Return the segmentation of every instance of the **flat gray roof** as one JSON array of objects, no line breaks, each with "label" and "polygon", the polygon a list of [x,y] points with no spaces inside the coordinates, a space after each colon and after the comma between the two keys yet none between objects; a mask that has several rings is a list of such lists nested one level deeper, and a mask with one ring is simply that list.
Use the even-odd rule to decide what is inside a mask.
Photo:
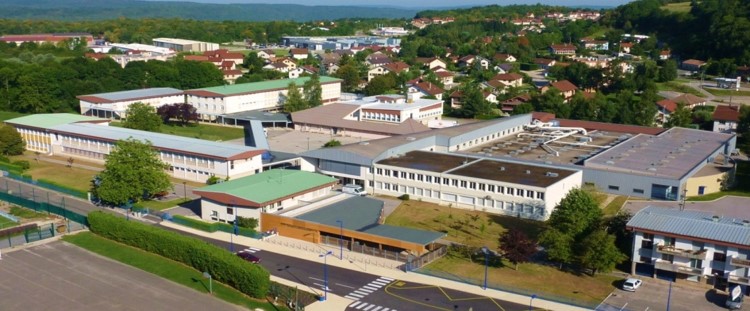
[{"label": "flat gray roof", "polygon": [[619,144],[588,159],[584,163],[585,167],[624,172],[636,174],[679,179],[703,162],[712,154],[721,148],[735,135],[676,127],[668,130],[658,135],[651,135],[641,134]]},{"label": "flat gray roof", "polygon": [[248,158],[257,155],[262,154],[264,150],[239,145],[178,136],[130,129],[110,126],[77,123],[79,124],[66,124],[53,127],[49,130],[52,132],[70,134],[75,136],[92,138],[100,140],[113,142],[130,138],[130,137],[142,141],[149,140],[155,148],[166,151],[179,152],[202,156],[208,158],[230,160]]},{"label": "flat gray roof", "polygon": [[337,220],[341,220],[344,228],[351,230],[404,241],[425,245],[443,237],[445,233],[386,225],[377,224],[384,202],[375,199],[356,196],[298,216],[295,218],[331,226],[339,227]]},{"label": "flat gray roof", "polygon": [[386,135],[392,135],[409,134],[431,130],[421,123],[410,118],[400,123],[396,123],[369,121],[346,120],[345,118],[361,107],[358,105],[347,103],[334,103],[291,113],[294,124],[318,125],[319,126],[334,127],[343,129],[361,131]]},{"label": "flat gray roof", "polygon": [[695,211],[680,210],[675,208],[668,208],[652,206],[648,206],[634,215],[627,224],[628,228],[659,232],[676,235],[746,246],[750,246],[750,223],[744,223],[742,219],[720,217],[718,214],[714,220],[714,214],[710,213]]},{"label": "flat gray roof", "polygon": [[92,94],[77,96],[78,99],[96,103],[108,103],[143,99],[166,96],[179,95],[183,94],[183,91],[175,88],[148,88],[146,89],[142,89],[123,91],[104,93]]},{"label": "flat gray roof", "polygon": [[284,113],[278,113],[259,111],[243,111],[234,113],[221,115],[222,117],[231,119],[246,120],[257,120],[263,122],[290,122],[288,114]]}]

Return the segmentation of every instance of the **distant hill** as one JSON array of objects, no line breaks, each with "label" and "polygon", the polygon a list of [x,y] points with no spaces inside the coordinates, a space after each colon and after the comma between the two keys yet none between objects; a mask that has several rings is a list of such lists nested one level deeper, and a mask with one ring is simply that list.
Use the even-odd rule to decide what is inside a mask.
[{"label": "distant hill", "polygon": [[178,18],[204,20],[270,21],[277,20],[307,21],[318,20],[332,20],[350,18],[411,18],[417,13],[417,9],[344,6],[309,6],[286,4],[219,4],[169,1],[102,0],[0,0],[0,18],[11,19],[54,20],[72,21],[81,20],[102,20],[120,17],[135,18]]}]

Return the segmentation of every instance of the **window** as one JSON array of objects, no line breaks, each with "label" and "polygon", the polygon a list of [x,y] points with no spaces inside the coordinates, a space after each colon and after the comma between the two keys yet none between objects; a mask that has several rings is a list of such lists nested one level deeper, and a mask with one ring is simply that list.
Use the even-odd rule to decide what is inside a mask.
[{"label": "window", "polygon": [[501,186],[498,186],[497,188],[497,192],[501,194],[505,194],[505,187]]},{"label": "window", "polygon": [[611,190],[619,191],[619,186],[617,186],[610,185],[609,184],[608,189]]},{"label": "window", "polygon": [[458,187],[458,180],[456,179],[451,179],[451,185],[455,187]]},{"label": "window", "polygon": [[383,173],[383,169],[379,168],[376,170],[377,174],[378,175],[382,175]]},{"label": "window", "polygon": [[392,176],[398,178],[399,174],[399,172],[395,170],[391,173],[393,173]]},{"label": "window", "polygon": [[400,177],[404,179],[406,179],[407,175],[406,172],[400,172]]},{"label": "window", "polygon": [[391,174],[391,170],[386,169],[385,172],[385,176],[390,176]]},{"label": "window", "polygon": [[514,188],[512,188],[508,187],[507,190],[507,194],[510,195],[514,195]]},{"label": "window", "polygon": [[526,190],[526,197],[530,198],[534,198],[534,192],[530,190]]},{"label": "window", "polygon": [[233,215],[233,208],[229,207],[227,209],[227,214],[229,215]]},{"label": "window", "polygon": [[537,192],[536,195],[537,199],[542,200],[544,200],[544,193],[542,192]]},{"label": "window", "polygon": [[467,186],[467,181],[462,180],[460,183],[460,187],[462,188],[466,188]]},{"label": "window", "polygon": [[424,175],[420,174],[417,174],[416,177],[417,181],[423,181],[424,179]]},{"label": "window", "polygon": [[495,192],[495,185],[487,185],[487,191],[490,192]]},{"label": "window", "polygon": [[432,183],[432,176],[428,175],[425,176],[425,181],[428,183]]},{"label": "window", "polygon": [[481,183],[477,186],[479,186],[479,189],[477,190],[484,191],[486,190],[486,185],[482,183]]},{"label": "window", "polygon": [[713,259],[715,261],[721,262],[725,262],[726,260],[726,254],[722,253],[720,253],[714,252]]},{"label": "window", "polygon": [[651,258],[646,256],[640,256],[640,262],[649,263],[651,262]]},{"label": "window", "polygon": [[474,182],[470,182],[469,184],[469,188],[472,189],[476,189],[476,183]]},{"label": "window", "polygon": [[633,189],[633,192],[636,193],[640,194],[644,194],[644,190],[642,189]]},{"label": "window", "polygon": [[415,180],[415,174],[413,173],[409,173],[408,178],[410,180]]},{"label": "window", "polygon": [[648,249],[652,249],[653,247],[653,241],[649,240],[642,240],[641,243],[641,248]]}]

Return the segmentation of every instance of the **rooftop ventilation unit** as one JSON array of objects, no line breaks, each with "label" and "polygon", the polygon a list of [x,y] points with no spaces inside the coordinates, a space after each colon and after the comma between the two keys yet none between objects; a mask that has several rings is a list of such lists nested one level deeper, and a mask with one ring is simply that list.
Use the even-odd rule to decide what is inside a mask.
[{"label": "rooftop ventilation unit", "polygon": [[360,141],[359,145],[369,145],[369,142],[365,141],[361,142]]},{"label": "rooftop ventilation unit", "polygon": [[557,173],[551,172],[547,172],[545,175],[545,176],[550,177],[559,177],[559,174]]},{"label": "rooftop ventilation unit", "polygon": [[531,174],[531,171],[530,170],[526,170],[525,173],[527,174]]},{"label": "rooftop ventilation unit", "polygon": [[613,165],[616,163],[613,161],[606,161],[605,163],[609,165]]},{"label": "rooftop ventilation unit", "polygon": [[712,221],[717,222],[720,220],[720,216],[716,215],[715,214],[712,218]]},{"label": "rooftop ventilation unit", "polygon": [[417,138],[413,137],[409,136],[410,137],[406,137],[406,140],[411,141],[413,141]]},{"label": "rooftop ventilation unit", "polygon": [[655,167],[651,167],[647,169],[650,171],[651,171],[655,172],[657,169]]}]

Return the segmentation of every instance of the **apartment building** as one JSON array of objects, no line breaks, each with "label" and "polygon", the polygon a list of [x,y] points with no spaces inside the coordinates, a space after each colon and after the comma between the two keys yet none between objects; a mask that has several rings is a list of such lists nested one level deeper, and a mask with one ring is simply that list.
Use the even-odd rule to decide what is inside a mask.
[{"label": "apartment building", "polygon": [[674,280],[678,282],[685,281],[705,283],[724,290],[730,284],[750,285],[748,271],[750,267],[750,220],[740,218],[722,217],[710,212],[685,210],[652,206],[648,206],[634,215],[627,225],[628,230],[633,231],[633,245],[631,274],[639,274]]}]

